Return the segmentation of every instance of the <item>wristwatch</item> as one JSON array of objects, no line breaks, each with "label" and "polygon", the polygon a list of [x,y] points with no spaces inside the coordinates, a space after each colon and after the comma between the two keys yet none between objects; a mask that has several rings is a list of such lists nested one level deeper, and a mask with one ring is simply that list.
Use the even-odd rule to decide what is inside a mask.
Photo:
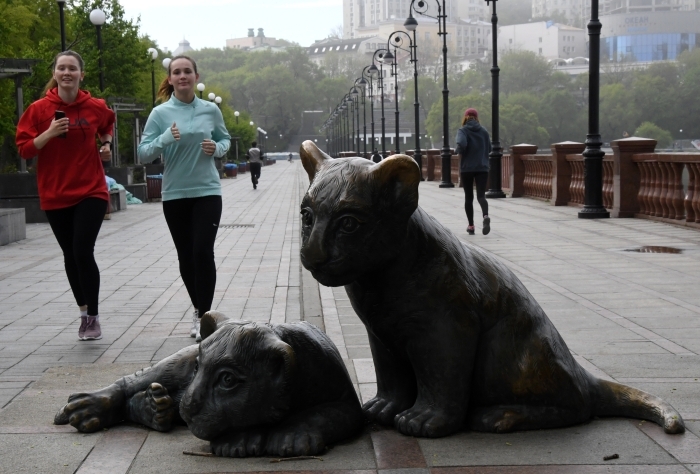
[{"label": "wristwatch", "polygon": [[110,151],[112,151],[113,147],[112,141],[106,141],[101,143],[102,146],[107,145],[109,146]]}]

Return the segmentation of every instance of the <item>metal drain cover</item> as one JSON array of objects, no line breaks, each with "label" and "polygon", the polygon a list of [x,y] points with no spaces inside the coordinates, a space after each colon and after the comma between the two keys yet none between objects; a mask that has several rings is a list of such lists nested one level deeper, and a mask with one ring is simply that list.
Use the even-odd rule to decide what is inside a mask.
[{"label": "metal drain cover", "polygon": [[244,228],[254,228],[256,224],[220,224],[219,227],[221,229]]},{"label": "metal drain cover", "polygon": [[632,252],[645,253],[654,253],[675,254],[679,254],[683,252],[683,249],[676,248],[672,247],[660,246],[643,246],[639,247],[624,249],[624,251]]}]

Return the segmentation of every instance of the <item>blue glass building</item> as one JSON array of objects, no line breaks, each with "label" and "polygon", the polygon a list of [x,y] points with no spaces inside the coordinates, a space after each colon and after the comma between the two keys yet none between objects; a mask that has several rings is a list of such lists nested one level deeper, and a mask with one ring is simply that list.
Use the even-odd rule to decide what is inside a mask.
[{"label": "blue glass building", "polygon": [[601,58],[608,61],[625,62],[648,62],[668,60],[675,60],[683,51],[689,51],[700,47],[700,11],[677,11],[673,12],[650,12],[609,15],[599,17],[603,27],[601,34]]}]

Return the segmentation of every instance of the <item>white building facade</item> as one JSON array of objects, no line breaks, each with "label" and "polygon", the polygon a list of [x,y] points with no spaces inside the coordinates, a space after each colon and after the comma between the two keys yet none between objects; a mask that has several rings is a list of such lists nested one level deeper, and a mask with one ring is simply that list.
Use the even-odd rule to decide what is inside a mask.
[{"label": "white building facade", "polygon": [[565,25],[542,21],[531,23],[503,26],[499,27],[498,45],[501,52],[517,50],[524,50],[533,52],[549,60],[560,59],[566,59],[578,57],[588,57],[587,44],[587,34],[586,30]]},{"label": "white building facade", "polygon": [[[599,0],[599,16],[617,14],[677,11],[689,11],[697,9],[695,0]],[[557,13],[566,17],[568,24],[584,28],[590,19],[591,5],[591,0],[532,0],[532,18],[548,18]]]},{"label": "white building facade", "polygon": [[[346,39],[369,35],[361,29],[371,29],[382,23],[393,20],[400,20],[401,24],[409,15],[411,0],[343,0],[343,38]],[[489,9],[484,0],[452,0],[447,2],[447,22],[456,22],[460,20],[473,21],[485,21],[490,18]],[[437,17],[437,1],[427,0],[425,13],[433,17]],[[418,19],[421,15],[413,14]]]}]

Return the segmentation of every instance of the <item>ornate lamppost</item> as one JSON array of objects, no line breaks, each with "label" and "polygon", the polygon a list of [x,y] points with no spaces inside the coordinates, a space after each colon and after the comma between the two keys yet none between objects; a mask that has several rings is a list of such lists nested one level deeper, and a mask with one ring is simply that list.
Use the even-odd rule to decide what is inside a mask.
[{"label": "ornate lamppost", "polygon": [[238,111],[234,111],[234,115],[236,120],[236,124],[238,124],[239,116],[240,116],[240,112]]},{"label": "ornate lamppost", "polygon": [[447,35],[446,24],[447,13],[446,12],[446,0],[436,0],[438,13],[437,18],[427,14],[428,6],[425,0],[411,0],[409,11],[409,17],[404,24],[408,27],[411,25],[417,25],[416,19],[411,16],[413,11],[423,16],[437,19],[438,23],[438,35],[442,36],[443,40],[443,45],[442,49],[443,59],[443,146],[441,151],[442,171],[442,180],[438,187],[445,188],[452,188],[454,185],[451,180],[451,150],[449,146],[449,114],[448,99],[449,93],[447,79],[447,44],[446,39]]},{"label": "ornate lamppost", "polygon": [[355,129],[356,131],[356,137],[353,138],[356,144],[356,152],[359,156],[360,152],[360,133],[359,110],[360,105],[359,100],[359,91],[356,86],[357,78],[355,83],[350,90],[350,95],[353,101],[355,113],[355,117],[356,125]]},{"label": "ornate lamppost", "polygon": [[103,92],[104,90],[104,74],[102,48],[102,42],[101,27],[105,24],[106,18],[106,14],[100,9],[95,9],[90,12],[89,18],[91,22],[96,28],[97,38],[97,42],[99,58],[99,83],[100,91]]},{"label": "ornate lamppost", "polygon": [[399,146],[399,119],[398,96],[398,77],[396,56],[397,50],[395,46],[393,55],[389,48],[389,41],[388,44],[387,51],[382,60],[390,65],[390,74],[394,77],[395,81],[394,87],[395,101],[395,152],[396,154],[400,153]]},{"label": "ornate lamppost", "polygon": [[210,92],[208,95],[208,99],[213,102],[215,100],[216,96],[217,95],[213,92]]},{"label": "ornate lamppost", "polygon": [[167,58],[167,57],[163,59],[161,65],[167,70],[169,70],[169,66],[172,60],[171,58]]},{"label": "ornate lamppost", "polygon": [[418,80],[418,67],[416,37],[416,33],[417,21],[410,15],[404,24],[407,29],[413,33],[413,40],[407,32],[399,30],[392,33],[388,39],[388,43],[394,42],[395,48],[405,50],[403,46],[403,35],[408,39],[409,45],[410,61],[414,65],[414,114],[415,136],[415,142],[414,159],[417,163],[421,172],[422,178],[422,157],[420,144],[419,119]]},{"label": "ornate lamppost", "polygon": [[155,108],[156,100],[155,77],[155,72],[154,67],[155,61],[158,57],[158,51],[154,48],[148,48],[147,51],[151,59],[151,65],[152,93],[152,104]]},{"label": "ornate lamppost", "polygon": [[65,23],[64,16],[64,9],[66,0],[57,0],[57,2],[59,9],[60,32],[61,38],[61,52],[66,51]]},{"label": "ornate lamppost", "polygon": [[216,96],[214,100],[214,101],[220,109],[221,106],[222,100],[223,99],[219,96]]},{"label": "ornate lamppost", "polygon": [[497,38],[498,32],[497,25],[496,0],[486,0],[487,6],[493,1],[492,21],[492,36],[493,62],[491,70],[492,82],[492,125],[491,144],[492,150],[489,155],[490,172],[489,173],[490,189],[486,192],[486,196],[490,198],[506,198],[505,194],[502,190],[502,177],[501,173],[502,161],[502,149],[499,138],[499,74],[500,70],[497,61]]},{"label": "ornate lamppost", "polygon": [[[363,124],[363,157],[367,158],[367,138],[366,115],[366,87],[368,83],[364,76],[364,68],[363,70],[363,74],[360,78],[356,79],[355,84],[360,86],[362,93]],[[359,116],[358,118],[358,141],[359,139]]]},{"label": "ornate lamppost", "polygon": [[[205,91],[205,85],[202,83],[198,83],[196,87],[199,93],[200,100],[201,98],[202,100],[202,96],[204,89]],[[252,125],[252,122],[251,123]]]},{"label": "ornate lamppost", "polygon": [[586,140],[586,147],[583,153],[584,159],[584,207],[578,214],[578,218],[609,218],[610,214],[603,205],[602,189],[603,185],[603,158],[605,153],[601,150],[602,142],[599,130],[599,85],[600,63],[600,34],[602,26],[598,18],[598,0],[591,0],[591,19],[587,26],[589,38],[589,109],[588,132]]},{"label": "ornate lamppost", "polygon": [[[388,51],[384,48],[380,48],[373,53],[372,64],[367,71],[374,76],[378,76],[378,87],[380,96],[381,108],[381,145],[382,153],[379,162],[386,156],[385,131],[384,99],[384,94],[383,89],[384,85],[383,80],[384,75],[383,72],[382,59],[384,54]],[[375,61],[379,60],[380,66],[381,67],[377,68]],[[377,162],[377,158],[375,153],[374,161]]]},{"label": "ornate lamppost", "polygon": [[[371,155],[375,154],[376,149],[375,140],[375,132],[374,111],[373,76],[369,70],[373,66],[366,66],[363,70],[362,74],[363,78],[369,83],[370,114],[371,116]],[[371,156],[367,158],[372,160]]]}]

